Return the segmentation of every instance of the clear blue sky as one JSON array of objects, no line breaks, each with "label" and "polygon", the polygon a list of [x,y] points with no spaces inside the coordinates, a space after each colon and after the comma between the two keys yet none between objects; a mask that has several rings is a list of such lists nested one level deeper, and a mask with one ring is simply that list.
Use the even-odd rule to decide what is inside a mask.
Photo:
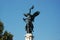
[{"label": "clear blue sky", "polygon": [[29,12],[29,8],[33,5],[36,7],[32,10],[32,14],[33,13],[38,10],[39,12],[40,10],[40,15],[35,18],[34,27],[34,33],[33,31],[34,35],[34,40],[60,40],[60,0],[0,0],[0,21],[1,19],[4,24],[5,29],[3,30],[7,30],[7,31],[12,33],[14,36],[14,38],[12,39],[17,40],[25,40],[24,37],[24,36],[26,33],[26,32],[24,28],[25,28],[25,22],[23,20],[24,15],[23,17],[24,12],[25,13],[28,13]]}]

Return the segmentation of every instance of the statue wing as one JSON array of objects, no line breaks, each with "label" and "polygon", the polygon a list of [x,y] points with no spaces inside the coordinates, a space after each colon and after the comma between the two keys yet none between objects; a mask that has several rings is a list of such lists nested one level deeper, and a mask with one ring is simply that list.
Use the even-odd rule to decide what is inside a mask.
[{"label": "statue wing", "polygon": [[32,19],[34,22],[34,18],[40,14],[40,13],[41,12],[37,11],[32,15]]},{"label": "statue wing", "polygon": [[40,12],[38,11],[36,11],[33,15],[34,18],[39,15]]}]

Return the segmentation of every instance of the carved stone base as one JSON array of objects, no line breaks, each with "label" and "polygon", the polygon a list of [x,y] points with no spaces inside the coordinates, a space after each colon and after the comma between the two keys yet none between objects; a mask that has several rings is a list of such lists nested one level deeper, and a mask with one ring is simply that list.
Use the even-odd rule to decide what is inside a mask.
[{"label": "carved stone base", "polygon": [[31,33],[27,33],[25,36],[25,40],[33,40],[33,34]]}]

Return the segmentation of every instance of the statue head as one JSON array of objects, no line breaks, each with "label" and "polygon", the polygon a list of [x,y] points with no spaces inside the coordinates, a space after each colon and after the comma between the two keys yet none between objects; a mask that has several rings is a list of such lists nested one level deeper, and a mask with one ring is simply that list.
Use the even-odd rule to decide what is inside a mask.
[{"label": "statue head", "polygon": [[32,15],[29,13],[26,14],[24,14],[25,17],[30,16]]}]

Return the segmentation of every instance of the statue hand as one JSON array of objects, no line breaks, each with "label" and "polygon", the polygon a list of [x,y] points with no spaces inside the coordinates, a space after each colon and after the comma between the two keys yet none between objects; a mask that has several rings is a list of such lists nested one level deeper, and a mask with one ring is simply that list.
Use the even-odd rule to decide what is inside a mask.
[{"label": "statue hand", "polygon": [[26,19],[23,18],[24,22]]}]

